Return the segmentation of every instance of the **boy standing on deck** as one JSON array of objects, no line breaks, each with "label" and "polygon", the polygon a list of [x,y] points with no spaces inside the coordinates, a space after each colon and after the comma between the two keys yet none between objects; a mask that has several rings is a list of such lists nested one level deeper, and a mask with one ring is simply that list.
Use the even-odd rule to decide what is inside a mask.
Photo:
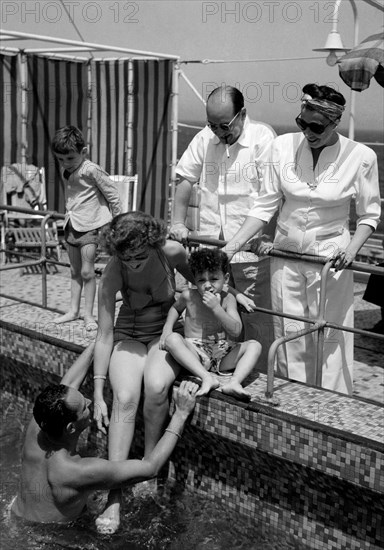
[{"label": "boy standing on deck", "polygon": [[[239,337],[242,329],[241,319],[237,310],[236,299],[224,288],[229,279],[229,261],[227,255],[218,249],[205,248],[192,253],[188,262],[195,279],[196,289],[190,288],[183,291],[177,301],[169,311],[160,341],[160,347],[167,350],[179,364],[196,376],[202,379],[202,385],[196,396],[205,395],[219,386],[219,382],[208,371],[212,371],[218,374],[225,374],[233,370],[232,378],[221,387],[221,391],[238,399],[248,401],[251,395],[243,389],[242,383],[255,367],[261,352],[261,344],[254,339],[239,343],[231,341]],[[185,310],[184,338],[179,334],[172,331],[175,323]]]},{"label": "boy standing on deck", "polygon": [[79,319],[81,293],[84,285],[84,298],[85,302],[84,321],[87,331],[97,327],[93,313],[96,285],[94,266],[100,228],[110,222],[112,218],[121,213],[121,205],[119,195],[115,185],[106,172],[99,166],[86,158],[87,150],[83,136],[80,130],[74,126],[65,126],[56,131],[52,144],[52,150],[60,165],[65,186],[66,208],[66,214],[64,228],[65,237],[71,270],[71,296],[70,311],[54,320],[57,324]]}]

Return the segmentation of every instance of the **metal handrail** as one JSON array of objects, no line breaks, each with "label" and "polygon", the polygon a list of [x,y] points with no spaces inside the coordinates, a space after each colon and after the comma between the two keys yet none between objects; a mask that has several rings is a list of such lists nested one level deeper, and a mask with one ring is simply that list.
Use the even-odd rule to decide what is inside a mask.
[{"label": "metal handrail", "polygon": [[[265,393],[265,399],[268,404],[275,406],[280,404],[279,400],[274,396],[274,371],[275,359],[278,347],[284,343],[314,332],[318,332],[315,371],[315,380],[316,386],[321,387],[322,378],[324,333],[325,328],[331,328],[368,336],[379,340],[384,341],[384,336],[376,333],[338,324],[328,321],[324,318],[325,312],[327,277],[332,266],[332,262],[326,258],[317,255],[301,254],[272,249],[268,255],[274,257],[303,261],[307,263],[315,263],[323,265],[320,277],[320,287],[319,314],[316,319],[312,319],[278,312],[264,308],[255,307],[256,311],[266,313],[273,316],[277,316],[302,321],[313,326],[297,332],[293,335],[281,337],[275,340],[270,347],[268,354],[267,383],[267,389]],[[360,272],[364,272],[384,276],[384,268],[369,266],[360,262],[353,262],[346,269]],[[227,242],[222,240],[202,237],[193,237],[186,239],[186,245],[202,244],[219,247],[224,247]],[[245,245],[242,249],[243,251],[251,250],[250,245]]]},{"label": "metal handrail", "polygon": [[[46,226],[50,219],[64,219],[65,216],[55,211],[37,210],[22,207],[12,206],[0,204],[0,211],[23,213],[31,217],[41,216],[40,231],[41,242],[40,251],[40,258],[33,261],[22,262],[15,265],[4,266],[0,266],[0,271],[30,267],[35,266],[41,266],[42,278],[42,304],[44,308],[47,308],[47,263],[64,265],[69,267],[69,263],[54,261],[47,257]],[[19,253],[15,253],[19,256],[24,257],[32,257],[27,254]],[[2,227],[2,232],[5,231],[5,227]]]}]

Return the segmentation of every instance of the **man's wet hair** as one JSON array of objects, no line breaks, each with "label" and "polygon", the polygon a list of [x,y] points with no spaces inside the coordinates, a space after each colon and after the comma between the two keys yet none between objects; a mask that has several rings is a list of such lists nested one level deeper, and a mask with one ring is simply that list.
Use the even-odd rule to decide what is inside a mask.
[{"label": "man's wet hair", "polygon": [[193,252],[192,252],[188,260],[189,265],[191,270],[194,275],[206,271],[212,272],[215,271],[221,271],[225,274],[227,274],[229,270],[229,260],[227,254],[218,248],[202,248]]},{"label": "man's wet hair", "polygon": [[40,428],[49,436],[56,439],[61,437],[67,424],[77,420],[77,414],[75,411],[68,409],[65,402],[65,398],[69,390],[68,386],[61,384],[51,384],[40,393],[36,399],[33,410],[33,415]]}]

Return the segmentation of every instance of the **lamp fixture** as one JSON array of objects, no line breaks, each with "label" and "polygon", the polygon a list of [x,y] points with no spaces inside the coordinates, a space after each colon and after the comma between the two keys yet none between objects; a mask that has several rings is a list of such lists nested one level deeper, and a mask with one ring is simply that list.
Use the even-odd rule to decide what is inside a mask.
[{"label": "lamp fixture", "polygon": [[326,41],[325,46],[322,48],[313,49],[313,51],[322,52],[328,52],[328,56],[326,61],[329,66],[335,66],[338,60],[337,53],[345,53],[351,50],[344,47],[339,33],[333,29],[329,34]]}]

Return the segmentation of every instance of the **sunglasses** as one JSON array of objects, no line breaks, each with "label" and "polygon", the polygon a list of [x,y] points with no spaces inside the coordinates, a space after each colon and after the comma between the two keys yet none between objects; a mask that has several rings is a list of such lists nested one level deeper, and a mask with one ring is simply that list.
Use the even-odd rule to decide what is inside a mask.
[{"label": "sunglasses", "polygon": [[331,124],[333,124],[331,120],[327,125],[323,125],[319,123],[314,122],[310,123],[305,122],[300,116],[296,117],[295,121],[300,130],[304,131],[308,128],[310,129],[309,130],[315,134],[319,135],[323,134],[327,127]]},{"label": "sunglasses", "polygon": [[216,131],[219,128],[224,131],[228,131],[233,123],[237,117],[242,111],[242,109],[239,110],[241,111],[238,111],[230,122],[226,123],[216,124],[212,123],[209,121],[207,121],[207,125],[212,131]]}]

